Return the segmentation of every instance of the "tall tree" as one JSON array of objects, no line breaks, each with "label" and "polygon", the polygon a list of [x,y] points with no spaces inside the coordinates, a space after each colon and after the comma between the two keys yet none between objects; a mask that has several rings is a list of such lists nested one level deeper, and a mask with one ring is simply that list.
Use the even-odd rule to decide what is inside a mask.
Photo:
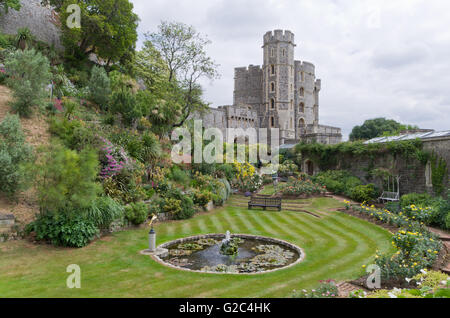
[{"label": "tall tree", "polygon": [[352,131],[350,135],[350,141],[361,140],[366,140],[389,135],[393,135],[397,134],[402,130],[418,128],[419,127],[408,125],[404,125],[393,120],[389,120],[385,118],[374,118],[376,119],[366,120],[362,126],[355,126]]},{"label": "tall tree", "polygon": [[21,7],[20,0],[0,0],[0,16],[4,11],[4,13],[8,13],[10,8],[15,10],[19,11]]},{"label": "tall tree", "polygon": [[154,47],[160,54],[166,65],[168,72],[168,83],[175,85],[180,89],[183,98],[180,114],[174,123],[172,127],[178,127],[183,125],[186,121],[191,113],[199,110],[203,110],[208,107],[201,99],[201,95],[202,91],[199,82],[202,78],[214,79],[220,77],[217,71],[218,65],[207,54],[205,48],[211,42],[199,33],[193,27],[182,23],[174,22],[163,22],[159,25],[157,33],[146,34],[146,39],[151,42]]},{"label": "tall tree", "polygon": [[152,93],[156,93],[160,91],[165,82],[169,80],[169,71],[165,62],[162,58],[160,53],[154,46],[151,41],[144,41],[143,47],[140,51],[136,52],[134,64],[134,72],[138,78],[142,79],[147,87]]},{"label": "tall tree", "polygon": [[137,15],[133,12],[133,4],[128,0],[77,0],[75,4],[79,6],[81,10],[81,28],[70,28],[66,22],[72,12],[67,12],[68,6],[74,4],[74,0],[42,0],[43,4],[51,4],[59,14],[62,22],[63,42],[67,50],[71,50],[74,55],[76,50],[83,56],[87,56],[91,53],[95,53],[99,57],[107,61],[108,66],[112,62],[116,62],[120,60],[134,52],[137,39],[137,27],[139,19]]}]

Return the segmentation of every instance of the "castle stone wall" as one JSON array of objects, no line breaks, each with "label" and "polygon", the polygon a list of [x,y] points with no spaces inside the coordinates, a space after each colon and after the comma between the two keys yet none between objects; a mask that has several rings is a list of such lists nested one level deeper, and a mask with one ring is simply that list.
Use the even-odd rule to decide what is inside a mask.
[{"label": "castle stone wall", "polygon": [[61,34],[59,26],[59,20],[57,15],[50,7],[44,7],[40,5],[40,0],[21,0],[22,6],[20,10],[21,11],[9,10],[8,14],[4,14],[0,15],[0,30],[4,33],[13,35],[17,34],[18,29],[26,27],[29,28],[32,33],[37,39],[54,47],[59,50],[63,49],[60,38]]}]

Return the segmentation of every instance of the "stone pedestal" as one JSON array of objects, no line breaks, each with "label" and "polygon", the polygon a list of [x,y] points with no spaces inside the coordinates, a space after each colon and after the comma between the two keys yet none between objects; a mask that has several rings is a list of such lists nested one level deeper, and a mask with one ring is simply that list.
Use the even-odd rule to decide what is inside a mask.
[{"label": "stone pedestal", "polygon": [[7,233],[9,233],[14,225],[15,225],[15,219],[14,215],[0,214],[0,234]]}]

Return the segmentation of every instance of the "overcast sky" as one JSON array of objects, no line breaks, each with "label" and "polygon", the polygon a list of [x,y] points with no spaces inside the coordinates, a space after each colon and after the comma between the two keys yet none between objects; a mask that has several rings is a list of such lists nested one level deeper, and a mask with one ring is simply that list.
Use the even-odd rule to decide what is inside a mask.
[{"label": "overcast sky", "polygon": [[316,64],[316,76],[322,79],[322,89],[320,97],[320,124],[342,127],[346,139],[354,126],[362,124],[365,120],[377,117],[388,117],[404,123],[439,130],[450,130],[450,1],[445,0],[241,0],[131,0],[135,6],[135,11],[141,18],[139,29],[141,43],[145,32],[155,32],[161,20],[182,22],[193,26],[212,41],[207,53],[220,65],[221,78],[212,82],[204,81],[205,98],[214,107],[233,104],[234,67],[262,64],[262,39],[265,32],[277,29],[291,30],[296,36],[296,60],[308,61]]}]

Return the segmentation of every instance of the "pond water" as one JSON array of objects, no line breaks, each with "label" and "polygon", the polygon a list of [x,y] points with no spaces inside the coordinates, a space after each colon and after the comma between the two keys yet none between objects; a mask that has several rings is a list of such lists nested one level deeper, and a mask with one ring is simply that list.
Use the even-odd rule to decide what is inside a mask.
[{"label": "pond water", "polygon": [[233,256],[221,255],[220,250],[222,242],[220,237],[209,237],[189,239],[182,242],[169,243],[164,247],[168,249],[168,254],[161,258],[163,262],[168,263],[174,266],[195,271],[223,273],[259,273],[271,270],[283,268],[299,261],[302,255],[301,249],[287,243],[268,238],[252,237],[247,236],[243,237],[235,236],[239,247],[237,256]]}]

